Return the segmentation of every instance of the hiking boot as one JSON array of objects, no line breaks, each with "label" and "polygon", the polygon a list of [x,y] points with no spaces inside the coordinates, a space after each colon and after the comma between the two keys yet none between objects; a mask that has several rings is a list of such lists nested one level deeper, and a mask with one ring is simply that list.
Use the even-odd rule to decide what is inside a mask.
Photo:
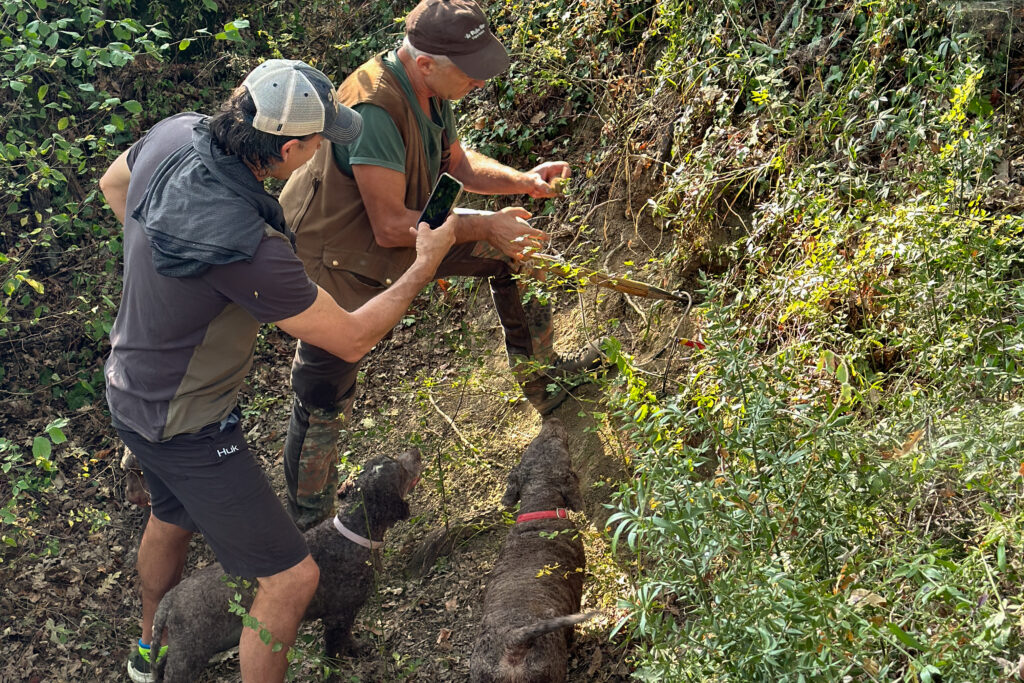
[{"label": "hiking boot", "polygon": [[[569,394],[568,389],[593,381],[594,377],[591,373],[604,367],[607,361],[600,347],[605,337],[588,344],[572,356],[557,356],[551,366],[542,372],[537,372],[529,379],[522,383],[523,393],[541,416],[547,416],[565,401]],[[553,392],[548,388],[554,386]]]},{"label": "hiking boot", "polygon": [[[522,384],[523,393],[537,412],[542,416],[547,416],[552,412],[568,398],[568,392],[565,388],[560,386],[550,377],[543,373],[538,373],[534,378]],[[554,393],[548,390],[549,386],[558,387]]]},{"label": "hiking boot", "polygon": [[[127,668],[129,676],[134,683],[151,683],[156,680],[155,670],[155,663],[151,663],[150,658],[151,649],[147,646],[143,646],[140,640],[137,647],[131,654],[127,662]],[[157,657],[157,663],[165,657],[167,650],[167,646],[162,646],[159,650]]]},{"label": "hiking boot", "polygon": [[[548,375],[561,381],[570,381],[583,379],[581,375],[604,368],[607,362],[601,346],[608,337],[603,337],[595,341],[592,341],[572,355],[564,357],[556,354],[556,358],[551,367],[544,372]],[[593,377],[587,376],[582,384],[591,381]]]}]

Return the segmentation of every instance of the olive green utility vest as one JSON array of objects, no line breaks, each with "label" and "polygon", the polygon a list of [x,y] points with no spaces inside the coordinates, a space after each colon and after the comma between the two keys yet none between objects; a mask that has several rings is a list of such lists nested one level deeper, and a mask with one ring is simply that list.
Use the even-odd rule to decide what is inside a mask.
[{"label": "olive green utility vest", "polygon": [[[342,173],[334,160],[331,145],[325,141],[307,164],[294,172],[282,191],[280,199],[287,225],[295,232],[297,253],[310,277],[333,296],[339,305],[348,310],[354,310],[375,294],[398,279],[415,260],[415,249],[411,247],[385,248],[377,244],[356,181]],[[338,101],[351,107],[364,102],[379,106],[391,116],[403,138],[406,150],[405,169],[406,188],[404,203],[409,210],[420,210],[425,206],[435,179],[431,177],[421,134],[414,110],[397,79],[383,63],[379,54],[353,72],[338,89]],[[442,140],[441,172],[447,169],[449,155],[449,140]]]}]

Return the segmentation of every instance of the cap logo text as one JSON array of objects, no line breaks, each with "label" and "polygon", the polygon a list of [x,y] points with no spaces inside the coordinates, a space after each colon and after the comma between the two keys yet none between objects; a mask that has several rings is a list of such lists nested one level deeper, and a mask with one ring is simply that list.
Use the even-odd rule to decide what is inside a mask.
[{"label": "cap logo text", "polygon": [[467,33],[466,33],[464,37],[469,40],[474,40],[480,37],[486,30],[485,24],[481,24]]}]

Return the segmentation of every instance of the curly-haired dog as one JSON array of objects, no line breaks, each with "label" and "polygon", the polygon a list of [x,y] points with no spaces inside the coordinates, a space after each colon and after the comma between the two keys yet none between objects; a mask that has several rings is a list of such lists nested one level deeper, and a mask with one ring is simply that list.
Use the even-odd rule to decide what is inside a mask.
[{"label": "curly-haired dog", "polygon": [[[409,507],[404,498],[414,487],[422,470],[420,452],[413,448],[397,458],[379,457],[368,462],[355,482],[343,492],[344,498],[337,516],[306,532],[307,545],[320,570],[320,582],[303,619],[321,619],[324,625],[326,653],[331,656],[356,654],[356,644],[351,635],[351,625],[370,593],[373,581],[372,550],[382,546],[385,532],[396,522],[409,517]],[[229,602],[237,591],[242,594],[241,604],[249,609],[253,596],[252,588],[228,586],[219,564],[214,564],[191,575],[166,594],[160,602],[154,618],[154,641],[167,629],[168,653],[157,667],[157,679],[172,683],[189,683],[196,680],[212,655],[238,644],[242,626],[240,617],[229,612]]]},{"label": "curly-haired dog", "polygon": [[470,682],[475,683],[557,683],[565,680],[568,652],[574,625],[592,616],[579,614],[584,576],[585,558],[583,544],[574,525],[567,517],[566,508],[577,510],[582,506],[580,487],[568,453],[566,430],[559,420],[550,417],[525,452],[519,465],[510,472],[502,504],[510,508],[520,499],[520,512],[489,577],[484,597],[482,620],[470,663]]}]

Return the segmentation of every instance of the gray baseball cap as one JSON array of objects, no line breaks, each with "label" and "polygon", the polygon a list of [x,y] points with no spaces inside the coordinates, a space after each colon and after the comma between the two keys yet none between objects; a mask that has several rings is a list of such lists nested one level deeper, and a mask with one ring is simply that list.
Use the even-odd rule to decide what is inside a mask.
[{"label": "gray baseball cap", "polygon": [[253,128],[270,134],[300,137],[316,133],[337,144],[347,145],[358,139],[362,128],[362,120],[358,113],[337,102],[334,87],[329,78],[320,71],[298,60],[270,59],[257,66],[242,82],[255,103],[257,111],[253,121]]}]

